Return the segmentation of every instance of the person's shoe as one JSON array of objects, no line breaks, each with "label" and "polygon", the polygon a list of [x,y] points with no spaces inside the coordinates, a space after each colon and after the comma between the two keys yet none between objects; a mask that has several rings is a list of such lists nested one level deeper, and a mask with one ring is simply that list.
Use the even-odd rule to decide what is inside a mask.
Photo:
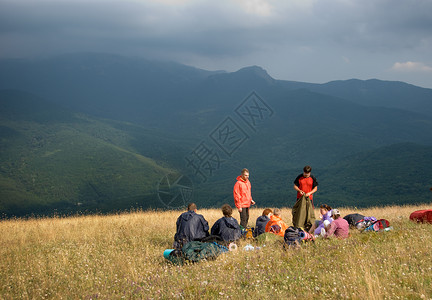
[{"label": "person's shoe", "polygon": [[323,228],[321,228],[321,235],[324,237],[326,233],[325,229]]}]

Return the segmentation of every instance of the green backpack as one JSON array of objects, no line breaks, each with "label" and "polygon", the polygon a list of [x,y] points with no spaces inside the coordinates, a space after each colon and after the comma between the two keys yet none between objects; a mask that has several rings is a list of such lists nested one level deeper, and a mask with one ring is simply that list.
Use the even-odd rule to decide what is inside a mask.
[{"label": "green backpack", "polygon": [[208,260],[217,258],[221,252],[220,248],[214,243],[208,243],[196,241],[191,241],[193,242],[189,242],[183,246],[182,251],[186,259],[192,262],[198,262],[204,259]]}]

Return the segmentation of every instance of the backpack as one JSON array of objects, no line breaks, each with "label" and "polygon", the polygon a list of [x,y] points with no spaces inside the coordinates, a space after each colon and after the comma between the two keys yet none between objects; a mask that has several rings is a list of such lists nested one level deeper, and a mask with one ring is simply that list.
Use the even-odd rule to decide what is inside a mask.
[{"label": "backpack", "polygon": [[364,219],[365,216],[357,213],[352,213],[354,214],[349,214],[344,217],[344,218],[348,223],[351,227],[357,226],[356,225],[357,223]]},{"label": "backpack", "polygon": [[356,222],[355,226],[357,229],[361,231],[373,224],[373,223],[377,221],[377,219],[375,217],[371,216],[369,217],[365,217],[357,222]]},{"label": "backpack", "polygon": [[221,253],[221,249],[214,243],[208,243],[196,241],[192,241],[184,245],[182,249],[183,254],[186,259],[192,262],[198,262],[204,259],[210,260],[211,259],[215,259]]},{"label": "backpack", "polygon": [[390,227],[389,221],[385,219],[380,219],[374,222],[363,231],[373,231],[377,232],[380,231],[385,230],[385,229]]},{"label": "backpack", "polygon": [[431,223],[432,225],[432,209],[428,209],[430,210],[421,210],[415,211],[410,214],[410,220],[415,222],[422,223],[426,223],[424,222]]},{"label": "backpack", "polygon": [[269,232],[276,234],[277,234],[281,231],[281,227],[279,225],[275,224],[271,226],[270,227]]},{"label": "backpack", "polygon": [[246,228],[244,228],[242,232],[242,236],[247,239],[251,239],[254,238],[253,232],[254,234],[254,228],[248,227]]},{"label": "backpack", "polygon": [[165,258],[173,264],[176,265],[183,265],[186,259],[185,258],[184,254],[181,249],[174,249],[169,255],[165,257]]},{"label": "backpack", "polygon": [[285,231],[284,239],[285,243],[289,246],[299,244],[302,242],[313,241],[313,236],[306,232],[302,229],[297,227],[291,226]]}]

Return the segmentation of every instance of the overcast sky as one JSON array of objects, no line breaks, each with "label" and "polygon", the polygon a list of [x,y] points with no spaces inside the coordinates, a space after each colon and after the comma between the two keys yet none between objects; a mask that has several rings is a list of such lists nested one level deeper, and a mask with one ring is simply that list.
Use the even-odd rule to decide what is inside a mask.
[{"label": "overcast sky", "polygon": [[246,66],[257,65],[267,70],[270,75],[277,79],[322,83],[353,78],[366,79],[398,80],[424,87],[432,88],[432,0],[194,0],[0,0],[0,58],[32,57],[75,52],[101,52],[175,61],[204,69],[234,71]]}]

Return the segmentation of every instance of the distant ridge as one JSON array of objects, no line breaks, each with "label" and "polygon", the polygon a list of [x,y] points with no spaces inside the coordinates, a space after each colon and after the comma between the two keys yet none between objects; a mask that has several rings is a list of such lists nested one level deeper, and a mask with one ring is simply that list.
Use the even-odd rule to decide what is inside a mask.
[{"label": "distant ridge", "polygon": [[[92,211],[112,211],[134,207],[166,208],[158,198],[157,187],[163,177],[172,172],[190,178],[194,200],[202,207],[215,207],[232,202],[232,183],[243,167],[250,169],[256,199],[263,205],[286,206],[293,198],[292,181],[306,164],[310,164],[320,183],[317,203],[365,206],[395,203],[399,204],[431,201],[428,178],[432,178],[432,127],[431,108],[432,90],[398,82],[350,79],[320,84],[275,80],[260,66],[250,66],[234,72],[208,71],[172,62],[160,62],[111,55],[89,54],[74,54],[38,60],[1,60],[0,66],[0,214],[50,213],[53,209],[69,211],[77,208]],[[421,175],[421,180],[415,177],[416,172]]]}]

